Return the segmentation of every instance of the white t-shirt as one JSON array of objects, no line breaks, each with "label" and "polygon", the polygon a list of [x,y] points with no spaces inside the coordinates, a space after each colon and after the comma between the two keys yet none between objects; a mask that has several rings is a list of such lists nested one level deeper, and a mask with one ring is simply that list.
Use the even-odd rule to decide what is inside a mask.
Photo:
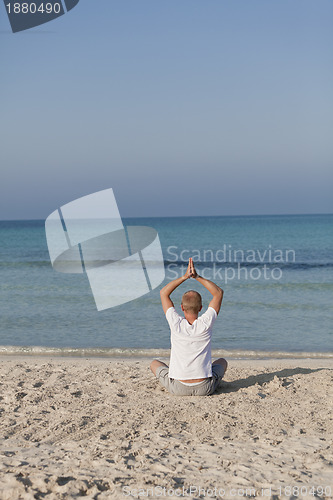
[{"label": "white t-shirt", "polygon": [[169,324],[171,332],[171,351],[169,373],[169,377],[180,380],[186,380],[200,378],[207,378],[212,376],[211,345],[212,328],[217,316],[216,311],[211,307],[195,321],[191,324],[177,313],[174,307],[170,307],[166,312],[166,318]]}]

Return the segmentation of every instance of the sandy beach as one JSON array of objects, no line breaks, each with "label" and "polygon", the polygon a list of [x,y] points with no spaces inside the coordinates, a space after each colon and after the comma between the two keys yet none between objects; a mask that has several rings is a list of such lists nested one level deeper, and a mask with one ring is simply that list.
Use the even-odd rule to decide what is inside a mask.
[{"label": "sandy beach", "polygon": [[211,498],[242,498],[246,497],[281,498],[333,498],[333,455],[332,451],[333,429],[333,359],[243,360],[229,360],[229,369],[220,388],[213,396],[202,398],[178,398],[164,392],[149,370],[150,359],[124,359],[21,357],[2,356],[0,372],[0,425],[1,429],[0,500],[31,499],[102,498],[166,498],[170,497]]}]

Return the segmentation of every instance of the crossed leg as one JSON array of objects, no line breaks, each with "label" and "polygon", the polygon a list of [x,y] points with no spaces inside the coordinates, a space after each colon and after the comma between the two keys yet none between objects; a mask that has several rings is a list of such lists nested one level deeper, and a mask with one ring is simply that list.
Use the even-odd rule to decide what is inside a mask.
[{"label": "crossed leg", "polygon": [[[168,368],[168,365],[158,360],[155,359],[151,362],[150,367],[150,368],[154,375],[156,376],[156,371],[158,367],[163,366]],[[223,376],[222,374],[223,377],[227,369],[228,364],[226,360],[223,358],[219,358],[212,363],[212,365],[218,365],[222,366],[223,370]]]},{"label": "crossed leg", "polygon": [[156,372],[157,368],[161,366],[169,368],[168,367],[168,365],[158,360],[155,359],[151,362],[150,367],[150,368],[154,375],[156,376]]},{"label": "crossed leg", "polygon": [[216,360],[211,364],[214,365],[218,365],[222,366],[223,370],[223,373],[221,378],[223,377],[227,369],[228,365],[227,361],[223,358],[220,358]]}]

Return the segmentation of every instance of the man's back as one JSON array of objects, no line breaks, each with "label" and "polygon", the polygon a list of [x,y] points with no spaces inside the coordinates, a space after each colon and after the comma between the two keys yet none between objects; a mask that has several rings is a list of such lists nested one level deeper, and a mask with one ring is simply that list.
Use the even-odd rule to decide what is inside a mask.
[{"label": "man's back", "polygon": [[199,317],[191,324],[177,313],[175,308],[170,307],[166,313],[166,318],[169,324],[171,332],[171,351],[169,377],[181,380],[188,380],[200,378],[207,378],[212,376],[211,361],[211,346],[212,328],[217,316],[216,312],[213,308],[209,307],[205,313]]}]

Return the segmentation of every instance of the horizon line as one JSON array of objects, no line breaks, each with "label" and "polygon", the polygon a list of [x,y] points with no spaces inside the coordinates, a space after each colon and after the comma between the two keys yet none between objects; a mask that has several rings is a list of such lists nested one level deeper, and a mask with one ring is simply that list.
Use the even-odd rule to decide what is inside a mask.
[{"label": "horizon line", "polygon": [[[156,215],[150,216],[134,216],[128,215],[122,216],[122,219],[131,218],[137,219],[158,218],[194,218],[217,217],[277,217],[282,216],[286,217],[291,216],[311,216],[322,215],[324,216],[329,215],[333,215],[333,212],[316,212],[312,213],[282,213],[260,214],[247,214],[211,215],[170,215],[160,216]],[[13,219],[0,219],[0,222],[9,222],[32,221],[44,221],[47,219],[41,218],[37,218],[27,219],[29,218],[21,219]]]}]

